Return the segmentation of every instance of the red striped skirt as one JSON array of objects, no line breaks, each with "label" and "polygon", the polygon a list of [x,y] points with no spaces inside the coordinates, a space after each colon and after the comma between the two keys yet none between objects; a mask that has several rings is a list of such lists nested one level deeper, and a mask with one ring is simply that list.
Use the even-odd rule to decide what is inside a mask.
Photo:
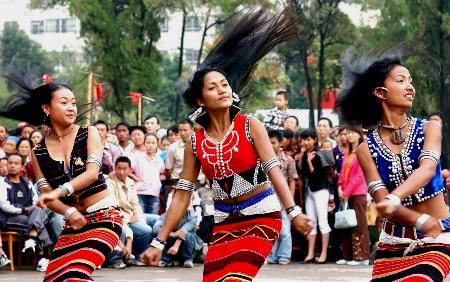
[{"label": "red striped skirt", "polygon": [[222,281],[252,281],[263,264],[266,258],[269,254],[280,233],[282,223],[280,211],[266,214],[229,218],[222,222],[215,225],[213,231],[211,242],[205,261],[203,276],[203,282]]},{"label": "red striped skirt", "polygon": [[415,247],[413,251],[404,256],[402,256],[408,245],[392,245],[379,243],[373,268],[372,281],[376,282],[385,281],[411,282],[434,281],[443,281],[450,271],[450,245],[439,243],[430,243]]},{"label": "red striped skirt", "polygon": [[123,220],[119,210],[111,207],[94,212],[84,214],[87,220],[87,224],[81,229],[76,231],[66,225],[59,237],[51,256],[51,258],[44,277],[44,282],[70,282],[93,281],[92,276],[93,271],[104,262],[106,257],[110,254],[118,242],[122,231]]}]

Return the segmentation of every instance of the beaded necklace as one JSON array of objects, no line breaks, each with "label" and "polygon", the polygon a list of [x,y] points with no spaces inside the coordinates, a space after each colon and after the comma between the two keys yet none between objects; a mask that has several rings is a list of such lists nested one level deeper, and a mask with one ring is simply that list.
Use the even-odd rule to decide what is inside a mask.
[{"label": "beaded necklace", "polygon": [[[388,167],[390,172],[388,176],[389,180],[397,187],[403,183],[413,172],[413,164],[416,161],[410,158],[410,154],[416,144],[417,145],[422,142],[421,138],[416,137],[419,131],[420,130],[416,130],[416,118],[412,118],[407,130],[404,143],[401,150],[398,154],[394,153],[382,140],[379,130],[375,130],[373,133],[374,140],[378,146],[381,157],[390,163]],[[403,205],[412,205],[412,197],[421,198],[425,192],[424,188],[420,188],[416,194],[408,196],[407,198],[402,200]],[[377,152],[373,152],[373,158],[378,156]]]},{"label": "beaded necklace", "polygon": [[230,127],[221,140],[217,141],[212,138],[204,130],[205,139],[201,142],[201,146],[203,150],[202,158],[207,160],[207,162],[215,168],[215,177],[213,178],[221,179],[232,176],[234,173],[229,164],[233,156],[233,152],[238,152],[239,136],[238,132],[234,131],[234,123],[232,123]]}]

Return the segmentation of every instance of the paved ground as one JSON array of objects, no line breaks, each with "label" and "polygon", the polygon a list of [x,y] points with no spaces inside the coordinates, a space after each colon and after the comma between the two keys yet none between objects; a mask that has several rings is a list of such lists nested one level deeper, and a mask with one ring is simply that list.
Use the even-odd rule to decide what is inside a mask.
[{"label": "paved ground", "polygon": [[[360,267],[338,266],[334,264],[318,265],[301,265],[295,262],[287,266],[273,265],[265,265],[255,280],[255,282],[278,282],[303,281],[314,282],[337,281],[343,282],[350,281],[364,282],[370,280],[371,267]],[[170,268],[160,268],[134,267],[123,270],[103,269],[96,271],[94,277],[97,282],[167,282],[194,282],[201,281],[202,266],[200,265],[192,269],[186,269],[178,267]],[[0,281],[23,282],[33,282],[42,281],[43,274],[31,270],[31,269],[12,272],[6,271],[4,267],[0,273]]]}]

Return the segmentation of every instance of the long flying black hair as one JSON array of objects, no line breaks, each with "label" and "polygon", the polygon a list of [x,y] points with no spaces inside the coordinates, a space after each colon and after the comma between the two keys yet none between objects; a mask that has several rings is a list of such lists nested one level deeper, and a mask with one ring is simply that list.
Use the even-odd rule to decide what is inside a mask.
[{"label": "long flying black hair", "polygon": [[46,104],[50,104],[53,92],[62,89],[67,89],[72,90],[68,85],[60,83],[55,83],[53,82],[35,87],[32,86],[34,79],[29,73],[25,75],[21,75],[12,63],[3,74],[4,77],[15,84],[17,92],[8,98],[7,102],[0,108],[0,115],[9,118],[37,125],[45,124],[50,125],[50,122],[42,109],[42,105]]},{"label": "long flying black hair", "polygon": [[375,88],[384,86],[384,81],[392,69],[396,65],[404,65],[402,58],[405,54],[404,47],[402,46],[388,50],[378,49],[369,51],[362,54],[358,54],[357,47],[352,47],[346,50],[342,58],[343,78],[341,91],[336,103],[336,107],[341,115],[343,122],[353,125],[359,124],[366,128],[375,126],[381,120],[382,112],[381,104],[377,97],[373,94]]},{"label": "long flying black hair", "polygon": [[217,71],[223,74],[227,79],[232,89],[236,93],[240,93],[247,83],[251,74],[256,67],[259,60],[272,50],[275,46],[293,37],[296,33],[296,19],[287,8],[277,13],[272,13],[262,8],[254,8],[247,13],[224,34],[214,45],[214,46],[192,77],[186,90],[183,95],[186,102],[190,107],[198,107],[196,100],[202,97],[203,80],[205,75],[212,71]]}]

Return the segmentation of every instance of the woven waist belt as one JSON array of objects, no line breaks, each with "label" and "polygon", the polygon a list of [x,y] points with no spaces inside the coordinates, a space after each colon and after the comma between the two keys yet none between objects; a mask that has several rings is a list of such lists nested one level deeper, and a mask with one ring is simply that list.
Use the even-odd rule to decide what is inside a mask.
[{"label": "woven waist belt", "polygon": [[227,205],[229,204],[215,203],[214,205],[215,209],[216,209],[222,212],[233,214],[239,214],[240,211],[253,205],[261,201],[267,197],[272,195],[276,193],[272,187],[267,190],[266,190],[243,202],[238,204],[233,204]]},{"label": "woven waist belt", "polygon": [[[412,226],[407,226],[396,224],[386,219],[383,222],[383,231],[389,235],[394,236],[400,238],[406,238],[414,240],[421,239],[425,237],[423,232],[419,230]],[[438,219],[440,224],[443,232],[450,232],[450,217],[442,219]]]}]

